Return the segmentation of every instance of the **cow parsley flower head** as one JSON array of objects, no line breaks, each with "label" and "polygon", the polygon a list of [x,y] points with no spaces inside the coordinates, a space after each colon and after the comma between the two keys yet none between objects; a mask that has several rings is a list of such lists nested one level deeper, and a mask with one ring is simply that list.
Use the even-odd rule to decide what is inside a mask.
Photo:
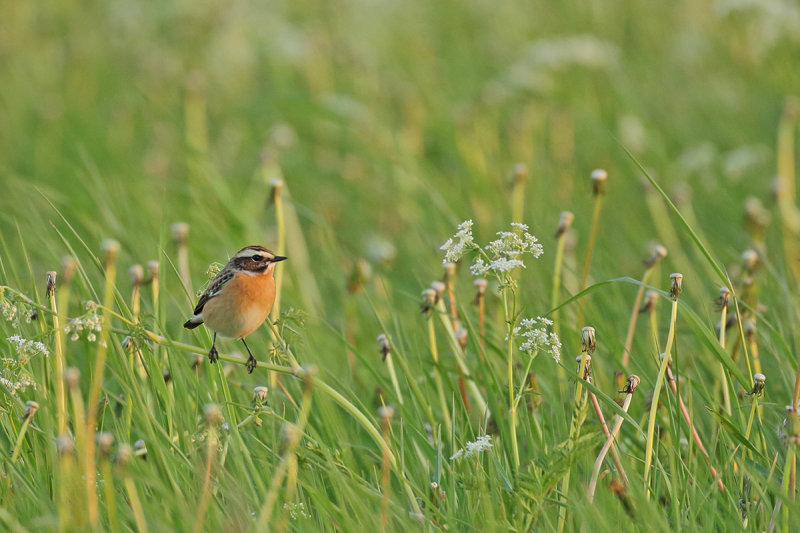
[{"label": "cow parsley flower head", "polygon": [[451,461],[456,460],[460,460],[482,452],[493,447],[491,440],[491,435],[484,435],[479,437],[473,442],[467,442],[464,448],[461,448],[450,457]]},{"label": "cow parsley flower head", "polygon": [[523,340],[519,347],[520,351],[532,356],[539,352],[545,352],[550,354],[558,364],[560,360],[561,352],[561,342],[557,334],[547,329],[554,324],[551,320],[541,317],[537,317],[533,319],[522,319],[520,322],[520,328],[516,328],[514,333],[519,335]]},{"label": "cow parsley flower head", "polygon": [[24,358],[27,360],[36,355],[44,355],[45,357],[49,356],[49,350],[43,343],[23,338],[18,335],[15,335],[7,338],[8,342],[14,345],[16,351],[20,358]]},{"label": "cow parsley flower head", "polygon": [[458,225],[456,234],[445,242],[440,249],[446,252],[443,260],[443,264],[454,263],[458,261],[464,254],[475,246],[474,238],[472,232],[473,220],[467,220]]},{"label": "cow parsley flower head", "polygon": [[520,223],[511,223],[512,231],[497,232],[498,238],[486,245],[484,249],[489,257],[488,262],[482,258],[476,259],[470,269],[472,274],[476,276],[481,276],[492,274],[499,276],[509,272],[518,267],[526,268],[522,256],[530,253],[535,259],[542,255],[543,249],[536,237],[528,233],[528,226]]}]

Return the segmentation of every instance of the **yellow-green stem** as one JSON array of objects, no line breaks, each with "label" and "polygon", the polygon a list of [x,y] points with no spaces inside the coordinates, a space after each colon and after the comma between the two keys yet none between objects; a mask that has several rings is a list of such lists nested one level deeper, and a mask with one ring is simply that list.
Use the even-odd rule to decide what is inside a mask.
[{"label": "yellow-green stem", "polygon": [[653,446],[655,433],[655,425],[659,398],[665,375],[666,369],[670,359],[672,346],[674,340],[675,328],[677,316],[678,302],[677,298],[673,298],[669,330],[663,359],[661,361],[653,392],[649,414],[645,454],[644,477],[645,486],[647,490],[648,498],[650,494],[649,488],[650,472],[652,461]]},{"label": "yellow-green stem", "polygon": [[[722,390],[723,402],[723,406],[726,413],[730,416],[732,412],[730,396],[726,372],[725,368],[722,362],[719,363],[720,381]],[[721,318],[719,338],[719,342],[723,352],[725,352],[726,338],[727,305],[723,304],[721,312]]]},{"label": "yellow-green stem", "polygon": [[53,290],[50,291],[49,299],[51,308],[54,332],[54,381],[56,390],[57,416],[57,430],[59,435],[65,434],[67,430],[67,424],[68,418],[67,414],[66,395],[64,379],[65,358],[64,347],[64,333],[61,327],[58,306],[56,302],[55,290],[55,273],[53,273]]},{"label": "yellow-green stem", "polygon": [[[281,256],[286,255],[286,233],[284,212],[282,194],[279,186],[276,190],[274,198],[276,225],[278,241],[276,253]],[[274,304],[271,313],[272,320],[275,321],[280,317],[280,311],[284,269],[279,267],[274,273],[276,290]]]},{"label": "yellow-green stem", "polygon": [[[603,194],[596,194],[589,238],[583,270],[580,288],[581,291],[586,288],[590,271],[594,247],[599,225],[599,220],[603,199]],[[578,327],[582,327],[582,311],[585,304],[585,296],[581,298],[579,306],[580,314]]]},{"label": "yellow-green stem", "polygon": [[627,368],[630,356],[634,334],[642,299],[644,295],[646,284],[653,267],[647,267],[642,277],[634,302],[628,326],[622,357],[622,364],[623,368]]},{"label": "yellow-green stem", "polygon": [[445,424],[446,431],[448,436],[452,435],[452,424],[446,399],[443,386],[442,379],[439,368],[439,361],[433,317],[434,310],[429,310],[428,325],[429,339],[431,352],[434,363],[434,378]]},{"label": "yellow-green stem", "polygon": [[148,529],[140,499],[135,484],[130,476],[126,476],[123,482],[127,493],[130,507],[133,513],[137,529],[141,533],[147,533]]}]

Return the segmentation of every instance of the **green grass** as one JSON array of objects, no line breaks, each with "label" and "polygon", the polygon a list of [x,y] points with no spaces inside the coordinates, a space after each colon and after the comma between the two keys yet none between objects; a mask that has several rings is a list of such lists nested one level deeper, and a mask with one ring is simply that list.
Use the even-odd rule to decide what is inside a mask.
[{"label": "green grass", "polygon": [[[0,397],[0,531],[102,530],[115,531],[379,531],[536,531],[564,530],[740,530],[746,501],[749,531],[800,529],[794,477],[798,417],[787,413],[797,383],[798,241],[788,216],[797,199],[774,201],[771,191],[776,168],[793,184],[797,124],[786,103],[800,92],[798,9],[791,3],[680,2],[668,4],[468,2],[169,2],[13,2],[0,4],[0,230]],[[261,366],[248,375],[240,343],[221,341],[221,365],[208,364],[209,333],[182,329],[210,268],[249,243],[275,248],[285,239],[280,318],[247,338]],[[469,269],[475,252],[462,258],[453,281],[457,319],[468,335],[464,352],[454,337],[449,298],[423,314],[421,291],[443,278],[441,246],[462,220],[473,219],[476,242],[485,244],[520,216],[544,246],[544,254],[502,280],[510,287],[502,295],[495,280],[487,288],[484,337]],[[510,342],[515,414],[510,413],[508,328],[528,317],[552,316],[555,230],[562,210],[576,213],[563,253],[562,288],[555,290],[563,361],[520,351],[521,336]],[[683,273],[672,353],[679,394],[720,478],[714,478],[664,378],[652,433],[652,470],[645,476],[650,405],[670,324],[669,275]],[[653,315],[639,315],[627,370],[621,364],[628,322],[650,246],[657,241],[670,251],[646,279],[661,294]],[[586,496],[594,464],[606,440],[587,392],[595,394],[609,430],[623,416],[616,447],[628,481],[625,487],[609,452],[591,505]],[[594,206],[590,173],[597,167],[609,171],[586,291],[580,291]],[[137,323],[128,268],[159,261],[159,298],[144,284]],[[170,226],[187,221],[191,290],[185,290]],[[584,324],[598,332],[590,381],[575,375]],[[762,239],[743,218],[747,197],[759,198],[772,217]],[[726,338],[723,349],[714,328],[722,315],[714,303],[723,284],[733,289]],[[58,353],[80,376],[64,393],[66,413],[58,417]],[[63,330],[72,318],[92,319],[105,316],[95,340]],[[628,373],[642,379],[626,414],[615,401]],[[62,351],[45,283],[50,270],[56,271]],[[767,384],[755,410],[750,395],[756,350]],[[25,359],[10,336],[42,342],[50,353]],[[450,457],[485,434],[494,446],[461,460]],[[283,177],[281,225],[270,199],[270,179]],[[100,241],[110,238],[121,244],[111,277]],[[740,254],[751,247],[761,253],[759,268],[746,273]],[[115,438],[109,450],[86,443],[101,431]],[[386,333],[392,353],[385,364],[376,337]],[[67,255],[78,265],[68,284],[61,265]],[[253,400],[258,386],[269,387],[264,405]],[[727,383],[732,412],[724,410],[722,383]],[[478,395],[487,401],[488,417],[476,411]],[[102,377],[96,362],[108,337]],[[40,406],[25,424],[26,401]],[[392,419],[378,415],[383,404],[394,407]],[[98,426],[87,429],[86,418],[94,410]],[[535,372],[538,391],[524,378]],[[471,411],[462,402],[461,376]]]}]

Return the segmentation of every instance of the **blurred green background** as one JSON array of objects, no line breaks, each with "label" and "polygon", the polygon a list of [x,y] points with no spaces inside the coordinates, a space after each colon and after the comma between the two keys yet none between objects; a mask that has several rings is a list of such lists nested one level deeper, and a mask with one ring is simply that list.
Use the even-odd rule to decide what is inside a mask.
[{"label": "blurred green background", "polygon": [[[123,265],[173,253],[168,227],[175,221],[190,222],[194,275],[248,243],[275,245],[274,218],[267,204],[269,179],[282,172],[293,201],[321,299],[305,293],[302,262],[288,263],[287,301],[335,320],[346,277],[357,257],[368,257],[377,268],[391,267],[391,279],[416,300],[419,288],[440,275],[438,247],[462,219],[473,218],[484,241],[510,221],[511,170],[517,161],[528,165],[524,218],[548,249],[561,209],[575,211],[579,250],[590,221],[591,194],[587,176],[596,166],[609,170],[609,196],[595,256],[595,279],[638,274],[648,241],[659,236],[643,198],[640,175],[621,147],[625,146],[697,215],[699,229],[713,235],[714,249],[723,261],[735,260],[747,242],[740,227],[743,199],[752,194],[767,202],[774,170],[776,125],[787,95],[800,94],[800,7],[791,1],[647,2],[424,2],[313,1],[229,2],[195,1],[137,2],[4,2],[0,7],[0,225],[7,265],[24,273],[18,258],[24,242],[37,274],[54,267],[67,250],[51,222],[71,245],[80,247],[64,218],[95,252],[102,237],[114,237],[123,243]],[[298,241],[290,234],[288,255],[297,254]]]}]

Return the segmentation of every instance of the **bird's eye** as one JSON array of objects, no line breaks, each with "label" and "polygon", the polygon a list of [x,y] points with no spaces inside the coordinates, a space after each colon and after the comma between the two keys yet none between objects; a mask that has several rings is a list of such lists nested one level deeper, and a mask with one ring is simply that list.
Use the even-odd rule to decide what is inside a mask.
[{"label": "bird's eye", "polygon": [[264,258],[264,256],[260,255],[254,255],[253,257],[252,255],[252,260],[258,262],[262,261]]}]

